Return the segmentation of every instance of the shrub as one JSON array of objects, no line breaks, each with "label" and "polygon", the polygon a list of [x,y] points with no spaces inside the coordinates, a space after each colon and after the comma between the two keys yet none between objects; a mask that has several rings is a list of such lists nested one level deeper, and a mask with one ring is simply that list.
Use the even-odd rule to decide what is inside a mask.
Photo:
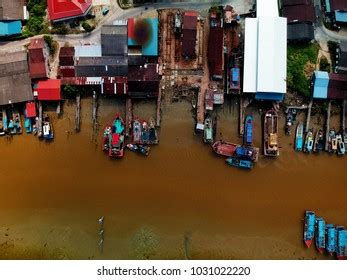
[{"label": "shrub", "polygon": [[83,22],[82,25],[83,29],[87,32],[90,32],[95,28],[88,23],[88,22]]},{"label": "shrub", "polygon": [[330,63],[329,63],[327,58],[324,56],[322,56],[320,60],[320,64],[319,69],[322,71],[330,72],[331,71],[331,67]]}]

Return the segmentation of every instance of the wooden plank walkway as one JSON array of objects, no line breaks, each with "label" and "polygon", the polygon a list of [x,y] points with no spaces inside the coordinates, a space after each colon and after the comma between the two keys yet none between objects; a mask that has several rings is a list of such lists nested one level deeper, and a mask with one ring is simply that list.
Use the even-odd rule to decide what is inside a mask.
[{"label": "wooden plank walkway", "polygon": [[326,125],[326,129],[325,146],[325,151],[328,151],[329,147],[329,139],[330,123],[331,107],[331,101],[329,101],[328,104],[327,112]]},{"label": "wooden plank walkway", "polygon": [[130,133],[130,129],[132,124],[133,118],[133,107],[132,100],[131,98],[127,98],[126,101],[126,118],[125,131],[126,137],[129,137]]}]

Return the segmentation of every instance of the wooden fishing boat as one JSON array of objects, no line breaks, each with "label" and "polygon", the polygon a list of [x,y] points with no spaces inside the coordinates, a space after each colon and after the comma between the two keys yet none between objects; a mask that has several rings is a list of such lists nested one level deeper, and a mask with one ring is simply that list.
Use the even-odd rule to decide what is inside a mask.
[{"label": "wooden fishing boat", "polygon": [[313,137],[313,132],[311,128],[307,133],[306,136],[304,148],[304,152],[309,153],[312,151],[314,142]]},{"label": "wooden fishing boat", "polygon": [[220,140],[221,141],[216,141],[212,146],[213,151],[219,155],[227,157],[231,157],[235,155],[236,148],[241,145],[239,145],[227,142]]},{"label": "wooden fishing boat", "polygon": [[2,117],[2,121],[3,129],[4,133],[7,133],[8,127],[8,122],[7,113],[5,108],[3,108],[1,113]]},{"label": "wooden fishing boat", "polygon": [[296,115],[297,113],[296,109],[288,109],[286,119],[286,124],[285,131],[287,135],[291,135],[291,129],[296,119]]},{"label": "wooden fishing boat", "polygon": [[109,144],[109,149],[108,151],[109,157],[115,157],[120,158],[124,156],[124,147],[125,135],[124,137],[125,129],[124,122],[120,115],[120,114],[117,113],[114,121],[111,127],[111,138]]},{"label": "wooden fishing boat", "polygon": [[342,260],[347,256],[347,232],[344,228],[343,226],[338,226],[336,227],[337,235],[337,242],[336,253],[337,259]]},{"label": "wooden fishing boat", "polygon": [[259,148],[248,146],[238,146],[235,151],[235,156],[241,159],[252,160],[250,161],[256,162],[258,161],[259,155]]},{"label": "wooden fishing boat", "polygon": [[127,148],[132,151],[143,155],[148,156],[150,149],[150,147],[142,145],[136,144],[131,144],[131,143],[126,145]]},{"label": "wooden fishing boat", "polygon": [[4,123],[3,116],[4,115],[0,114],[0,136],[6,135],[5,134]]},{"label": "wooden fishing boat", "polygon": [[43,138],[48,141],[53,140],[54,137],[53,128],[49,118],[48,114],[44,114],[43,117],[42,123],[43,129]]},{"label": "wooden fishing boat", "polygon": [[270,110],[265,113],[264,124],[264,155],[267,156],[271,157],[275,157],[279,156],[278,137],[278,117],[277,112],[273,109]]},{"label": "wooden fishing boat", "polygon": [[324,148],[324,134],[322,129],[318,129],[320,130],[317,130],[315,137],[313,149],[313,152],[319,152],[323,150]]},{"label": "wooden fishing boat", "polygon": [[296,131],[295,146],[295,150],[298,151],[302,151],[303,147],[303,133],[304,129],[303,127],[303,123],[300,122],[297,126]]},{"label": "wooden fishing boat", "polygon": [[107,152],[109,151],[110,145],[112,138],[112,128],[110,124],[109,124],[105,126],[103,134],[103,144],[102,149]]},{"label": "wooden fishing boat", "polygon": [[337,233],[335,228],[334,225],[330,224],[327,224],[326,227],[326,250],[331,256],[336,252],[337,238]]},{"label": "wooden fishing boat", "polygon": [[316,235],[315,242],[317,250],[321,253],[323,253],[325,249],[326,245],[325,232],[325,222],[323,218],[317,217],[316,220]]},{"label": "wooden fishing boat", "polygon": [[141,143],[142,127],[141,122],[137,119],[136,118],[133,122],[132,131],[132,139],[133,143]]},{"label": "wooden fishing boat", "polygon": [[[336,133],[335,129],[330,129],[329,133],[328,134],[328,151],[329,153],[333,153],[334,152],[333,145],[336,146],[336,147],[334,147],[336,152],[337,149],[336,134]],[[335,142],[334,144],[332,143]]]},{"label": "wooden fishing boat", "polygon": [[13,109],[13,124],[15,131],[16,134],[21,134],[22,132],[22,128],[20,115],[18,111],[19,110]]},{"label": "wooden fishing boat", "polygon": [[344,155],[346,151],[345,150],[345,144],[341,134],[337,134],[336,136],[337,144],[337,151],[338,155]]},{"label": "wooden fishing boat", "polygon": [[253,143],[253,116],[251,115],[247,115],[245,119],[244,130],[244,143],[247,145],[252,145]]},{"label": "wooden fishing boat", "polygon": [[206,117],[205,119],[204,126],[204,142],[207,143],[212,143],[213,141],[213,126],[212,119],[210,117]]},{"label": "wooden fishing boat", "polygon": [[315,228],[315,213],[312,211],[307,211],[305,212],[304,223],[304,242],[307,247],[310,247],[312,243],[314,238]]},{"label": "wooden fishing boat", "polygon": [[153,118],[150,118],[149,121],[149,140],[148,144],[158,144],[159,142],[158,134],[157,130],[155,126],[155,122]]},{"label": "wooden fishing boat", "polygon": [[242,169],[252,169],[253,167],[253,163],[251,162],[253,161],[240,159],[236,157],[229,157],[226,161],[228,165]]}]

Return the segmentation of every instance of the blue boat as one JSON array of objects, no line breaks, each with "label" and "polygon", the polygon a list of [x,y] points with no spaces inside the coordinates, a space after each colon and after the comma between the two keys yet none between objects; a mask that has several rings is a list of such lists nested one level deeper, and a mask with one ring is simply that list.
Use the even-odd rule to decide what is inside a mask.
[{"label": "blue boat", "polygon": [[299,123],[296,130],[295,148],[296,151],[302,151],[303,147],[303,123]]},{"label": "blue boat", "polygon": [[343,226],[338,226],[337,228],[336,226],[337,236],[337,240],[336,255],[339,260],[343,260],[346,255],[347,257],[347,230],[345,230]]},{"label": "blue boat", "polygon": [[307,133],[305,142],[304,151],[305,152],[309,153],[312,152],[313,148],[314,141],[313,136],[313,132],[311,128]]},{"label": "blue boat", "polygon": [[[6,130],[5,130],[4,126],[5,127],[3,114],[1,112],[0,115],[0,136],[5,135]],[[7,123],[7,120],[6,121]]]},{"label": "blue boat", "polygon": [[254,147],[238,146],[235,151],[235,156],[241,159],[249,160],[255,162],[258,160],[259,154],[259,149]]},{"label": "blue boat", "polygon": [[311,246],[314,237],[315,229],[315,213],[312,211],[307,211],[305,212],[304,227],[304,242],[308,248]]},{"label": "blue boat", "polygon": [[228,164],[235,167],[243,169],[252,169],[253,167],[253,163],[249,160],[243,160],[235,157],[231,157],[227,159],[226,160],[227,164]]},{"label": "blue boat", "polygon": [[253,143],[253,117],[252,115],[248,115],[245,120],[244,129],[244,141],[246,145],[252,145]]},{"label": "blue boat", "polygon": [[8,122],[6,109],[3,109],[2,112],[2,116],[3,128],[5,132],[7,132],[8,126]]},{"label": "blue boat", "polygon": [[317,217],[316,220],[316,236],[315,241],[317,250],[321,253],[323,253],[326,246],[325,237],[325,222],[323,218]]},{"label": "blue boat", "polygon": [[24,125],[26,132],[26,133],[30,134],[28,133],[32,133],[32,124],[31,119],[27,118],[25,118]]},{"label": "blue boat", "polygon": [[335,227],[331,224],[327,224],[326,227],[326,251],[331,255],[336,252],[337,240],[337,236]]}]

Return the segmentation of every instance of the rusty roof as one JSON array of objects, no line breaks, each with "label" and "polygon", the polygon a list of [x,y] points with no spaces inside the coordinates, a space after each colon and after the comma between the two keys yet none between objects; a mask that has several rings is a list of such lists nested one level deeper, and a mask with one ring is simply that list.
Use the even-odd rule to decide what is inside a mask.
[{"label": "rusty roof", "polygon": [[311,5],[297,5],[293,6],[289,6],[283,7],[283,16],[287,18],[288,22],[298,21],[301,22],[312,22],[312,24],[315,20],[315,11],[313,6]]},{"label": "rusty roof", "polygon": [[0,0],[0,20],[8,20],[25,19],[23,8],[25,5],[26,0]]},{"label": "rusty roof", "polygon": [[185,30],[196,30],[197,28],[197,13],[195,12],[186,12],[183,17],[183,25],[182,29]]}]

